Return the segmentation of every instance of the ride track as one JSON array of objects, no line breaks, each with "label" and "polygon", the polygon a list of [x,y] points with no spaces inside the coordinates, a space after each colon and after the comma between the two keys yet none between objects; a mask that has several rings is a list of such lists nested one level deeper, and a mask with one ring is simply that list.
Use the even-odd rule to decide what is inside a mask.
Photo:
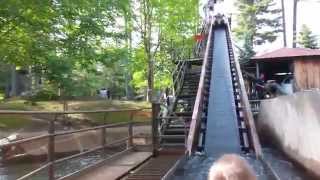
[{"label": "ride track", "polygon": [[[206,43],[205,50],[202,50],[204,56],[200,73],[196,61],[184,61],[185,66],[176,67],[182,69],[176,77],[184,77],[184,80],[179,87],[175,87],[178,91],[173,105],[172,112],[167,113],[166,116],[160,116],[154,128],[159,130],[155,141],[159,143],[155,156],[125,178],[130,180],[141,179],[149,180],[154,179],[206,179],[210,166],[203,167],[202,163],[213,163],[215,159],[226,153],[234,153],[245,157],[248,156],[255,158],[254,162],[259,164],[259,168],[263,168],[263,175],[259,175],[259,179],[280,179],[273,169],[264,159],[254,122],[239,63],[235,57],[231,39],[229,26],[223,16],[217,15],[208,25],[204,25],[202,32],[206,32],[206,40],[201,43]],[[200,161],[196,154],[206,154]],[[196,93],[194,90],[194,85],[198,83]],[[192,176],[192,171],[195,171],[196,176]],[[202,169],[194,167],[202,167]],[[179,62],[178,65],[183,63]]]}]

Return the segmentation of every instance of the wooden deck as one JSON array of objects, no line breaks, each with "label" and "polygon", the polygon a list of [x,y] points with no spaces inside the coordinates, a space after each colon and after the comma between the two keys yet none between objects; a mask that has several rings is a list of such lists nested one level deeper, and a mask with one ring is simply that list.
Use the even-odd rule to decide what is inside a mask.
[{"label": "wooden deck", "polygon": [[85,173],[86,174],[76,176],[69,179],[74,180],[111,180],[118,179],[125,175],[140,164],[144,162],[146,160],[151,157],[152,153],[150,152],[130,152],[112,161],[109,161],[103,165],[97,168],[95,168]]}]

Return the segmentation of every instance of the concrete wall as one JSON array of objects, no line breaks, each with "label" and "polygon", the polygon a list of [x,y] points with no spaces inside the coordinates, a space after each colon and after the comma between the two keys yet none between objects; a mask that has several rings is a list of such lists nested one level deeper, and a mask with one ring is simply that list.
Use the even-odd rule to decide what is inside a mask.
[{"label": "concrete wall", "polygon": [[320,91],[304,91],[306,92],[301,92],[288,96],[282,96],[269,100],[265,100],[261,103],[261,107],[257,125],[259,133],[262,137],[267,137],[271,141],[276,144],[290,157],[309,170],[315,175],[320,176]]}]

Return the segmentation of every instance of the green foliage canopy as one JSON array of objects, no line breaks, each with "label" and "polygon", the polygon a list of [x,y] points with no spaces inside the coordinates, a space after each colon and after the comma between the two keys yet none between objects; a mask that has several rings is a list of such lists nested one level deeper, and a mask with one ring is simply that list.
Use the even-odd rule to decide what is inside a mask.
[{"label": "green foliage canopy", "polygon": [[103,86],[112,87],[121,91],[128,79],[137,90],[145,89],[147,85],[148,62],[151,62],[154,69],[155,85],[157,89],[171,84],[171,73],[173,66],[173,61],[188,56],[193,44],[192,37],[198,26],[198,0],[180,0],[172,1],[150,0],[140,0],[136,1],[130,0],[56,0],[52,1],[44,0],[9,0],[11,1],[0,1],[0,63],[32,68],[33,72],[44,78],[46,84],[62,91],[65,96],[92,94],[94,90]]},{"label": "green foliage canopy", "polygon": [[237,16],[237,26],[233,30],[238,40],[242,41],[243,50],[240,55],[240,60],[246,62],[255,54],[253,49],[255,45],[259,45],[263,44],[267,42],[271,42],[275,41],[279,32],[282,32],[281,25],[281,16],[278,14],[282,11],[274,7],[276,3],[272,0],[259,0],[255,1],[251,0],[236,0],[236,6],[238,7],[239,13]]},{"label": "green foliage canopy", "polygon": [[313,34],[311,30],[310,30],[308,26],[304,25],[303,24],[300,34],[299,39],[299,43],[302,47],[307,48],[316,49],[318,48],[317,37],[314,35]]}]

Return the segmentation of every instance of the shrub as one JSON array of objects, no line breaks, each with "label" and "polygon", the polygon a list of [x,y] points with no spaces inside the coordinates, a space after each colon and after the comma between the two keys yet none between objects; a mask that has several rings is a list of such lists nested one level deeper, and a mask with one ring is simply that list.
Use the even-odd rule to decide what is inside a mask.
[{"label": "shrub", "polygon": [[58,94],[54,91],[50,89],[41,89],[32,96],[31,96],[30,100],[33,101],[41,101],[54,100],[58,100],[59,98]]}]

